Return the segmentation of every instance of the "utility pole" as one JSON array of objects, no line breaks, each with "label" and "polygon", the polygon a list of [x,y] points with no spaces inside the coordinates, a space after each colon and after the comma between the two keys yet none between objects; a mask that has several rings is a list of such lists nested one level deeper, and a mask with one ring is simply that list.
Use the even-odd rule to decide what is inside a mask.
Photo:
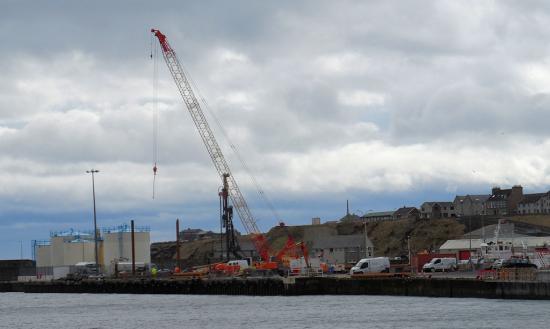
[{"label": "utility pole", "polygon": [[136,272],[136,268],[135,263],[136,265],[135,258],[135,235],[134,224],[134,220],[131,220],[131,246],[132,264],[132,276],[135,277]]},{"label": "utility pole", "polygon": [[[481,217],[482,235],[482,242],[485,242],[485,235],[484,218],[484,208],[485,204],[483,201],[481,204],[480,217]],[[476,200],[478,200],[477,198]]]},{"label": "utility pole", "polygon": [[87,173],[91,173],[92,177],[92,181],[93,203],[93,208],[94,230],[94,241],[95,257],[95,261],[96,269],[98,273],[96,274],[99,274],[99,270],[98,251],[98,234],[97,225],[96,210],[95,189],[95,182],[94,175],[95,173],[99,173],[99,170],[92,169],[88,171],[85,172]]},{"label": "utility pole", "polygon": [[471,236],[472,231],[471,216],[469,218],[469,262],[472,269],[473,272],[472,255],[472,234]]},{"label": "utility pole", "polygon": [[364,229],[365,245],[365,257],[367,258],[369,257],[368,246],[368,242],[367,227],[367,223],[365,219],[364,225]]},{"label": "utility pole", "polygon": [[179,272],[181,269],[180,247],[180,243],[179,224],[179,219],[176,219],[176,263],[177,271]]},{"label": "utility pole", "polygon": [[411,235],[407,236],[407,241],[408,257],[408,261],[409,267],[412,263],[411,262],[411,252],[410,243],[410,239],[411,237],[409,236]]}]

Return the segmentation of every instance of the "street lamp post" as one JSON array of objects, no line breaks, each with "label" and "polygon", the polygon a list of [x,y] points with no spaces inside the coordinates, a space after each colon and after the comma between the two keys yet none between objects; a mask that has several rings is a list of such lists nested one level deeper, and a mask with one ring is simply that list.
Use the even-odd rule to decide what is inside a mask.
[{"label": "street lamp post", "polygon": [[369,256],[368,243],[367,227],[367,223],[365,219],[364,225],[364,229],[365,247],[365,256],[367,259],[370,255]]},{"label": "street lamp post", "polygon": [[485,204],[483,201],[481,204],[480,217],[481,217],[482,233],[482,241],[485,242],[485,235],[484,218],[485,214],[484,210]]},{"label": "street lamp post", "polygon": [[93,203],[93,208],[94,230],[94,239],[95,263],[96,269],[99,275],[99,271],[98,250],[98,240],[97,224],[96,211],[95,190],[95,185],[94,174],[99,172],[99,170],[92,169],[88,171],[85,172],[87,173],[91,173],[92,177],[92,181]]},{"label": "street lamp post", "polygon": [[[365,257],[368,258],[369,256],[368,242],[367,227],[367,222],[366,218],[364,218],[365,213],[361,210],[358,209],[354,212],[360,214],[360,217],[363,217],[363,223],[364,233],[365,245],[364,249],[365,253]],[[360,245],[359,248],[358,253],[358,257],[359,261],[361,259],[360,252]]]},{"label": "street lamp post", "polygon": [[471,234],[472,232],[471,215],[469,218],[469,262],[472,269],[473,271],[472,256],[472,238]]}]

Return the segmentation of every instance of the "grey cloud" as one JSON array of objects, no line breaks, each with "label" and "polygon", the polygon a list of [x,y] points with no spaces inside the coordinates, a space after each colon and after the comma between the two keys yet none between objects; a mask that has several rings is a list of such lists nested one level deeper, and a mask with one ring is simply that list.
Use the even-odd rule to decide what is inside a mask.
[{"label": "grey cloud", "polygon": [[[0,15],[0,186],[1,222],[16,211],[81,211],[89,206],[88,181],[81,168],[101,166],[104,209],[114,218],[141,211],[153,222],[181,213],[207,220],[209,207],[197,203],[214,196],[220,184],[206,152],[164,64],[160,62],[160,196],[157,204],[148,203],[151,186],[152,138],[152,63],[149,56],[151,26],[163,30],[226,130],[264,186],[290,217],[311,216],[309,212],[296,210],[296,198],[316,209],[314,199],[332,199],[346,194],[385,195],[390,192],[478,189],[488,184],[524,183],[536,189],[548,183],[549,138],[545,123],[549,119],[550,67],[547,28],[550,22],[550,6],[540,2],[423,1],[419,2],[353,1],[258,2],[254,1],[183,1],[50,2],[4,1]],[[211,119],[216,134],[247,197],[254,189]],[[260,202],[259,214],[266,212]]]}]

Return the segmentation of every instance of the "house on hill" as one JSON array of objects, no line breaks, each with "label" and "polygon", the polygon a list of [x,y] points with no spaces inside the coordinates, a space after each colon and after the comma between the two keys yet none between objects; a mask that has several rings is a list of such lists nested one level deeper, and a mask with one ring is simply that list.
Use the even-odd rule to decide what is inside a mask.
[{"label": "house on hill", "polygon": [[394,220],[405,219],[411,219],[416,220],[420,218],[420,214],[419,210],[415,207],[404,207],[397,209],[393,214],[393,218]]},{"label": "house on hill", "polygon": [[393,218],[394,211],[385,211],[383,212],[371,212],[366,214],[361,217],[361,220],[367,222],[374,222],[381,221],[392,220]]},{"label": "house on hill", "polygon": [[486,200],[486,215],[512,215],[516,213],[517,207],[519,203],[523,198],[523,189],[521,185],[516,185],[509,189],[502,189],[499,187],[493,187],[491,196]]},{"label": "house on hill", "polygon": [[486,204],[487,200],[492,196],[490,195],[469,195],[461,196],[457,195],[453,201],[455,212],[457,216],[477,216],[486,214]]},{"label": "house on hill", "polygon": [[550,213],[550,192],[544,193],[524,194],[522,200],[518,203],[517,208],[517,214],[523,215],[526,214],[546,214]]},{"label": "house on hill", "polygon": [[426,219],[436,219],[456,217],[455,207],[453,202],[424,202],[421,206],[420,215],[421,213],[421,218]]}]

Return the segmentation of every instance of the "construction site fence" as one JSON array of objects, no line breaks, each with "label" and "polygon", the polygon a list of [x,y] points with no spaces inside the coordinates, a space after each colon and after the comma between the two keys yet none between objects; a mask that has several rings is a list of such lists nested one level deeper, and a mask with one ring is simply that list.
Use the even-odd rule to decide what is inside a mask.
[{"label": "construction site fence", "polygon": [[477,277],[482,280],[508,281],[537,281],[538,273],[537,269],[531,268],[503,268],[501,269],[488,270],[484,270],[478,271]]},{"label": "construction site fence", "polygon": [[307,268],[303,269],[293,270],[289,269],[287,273],[287,276],[323,276],[324,274],[323,270],[320,268]]}]

